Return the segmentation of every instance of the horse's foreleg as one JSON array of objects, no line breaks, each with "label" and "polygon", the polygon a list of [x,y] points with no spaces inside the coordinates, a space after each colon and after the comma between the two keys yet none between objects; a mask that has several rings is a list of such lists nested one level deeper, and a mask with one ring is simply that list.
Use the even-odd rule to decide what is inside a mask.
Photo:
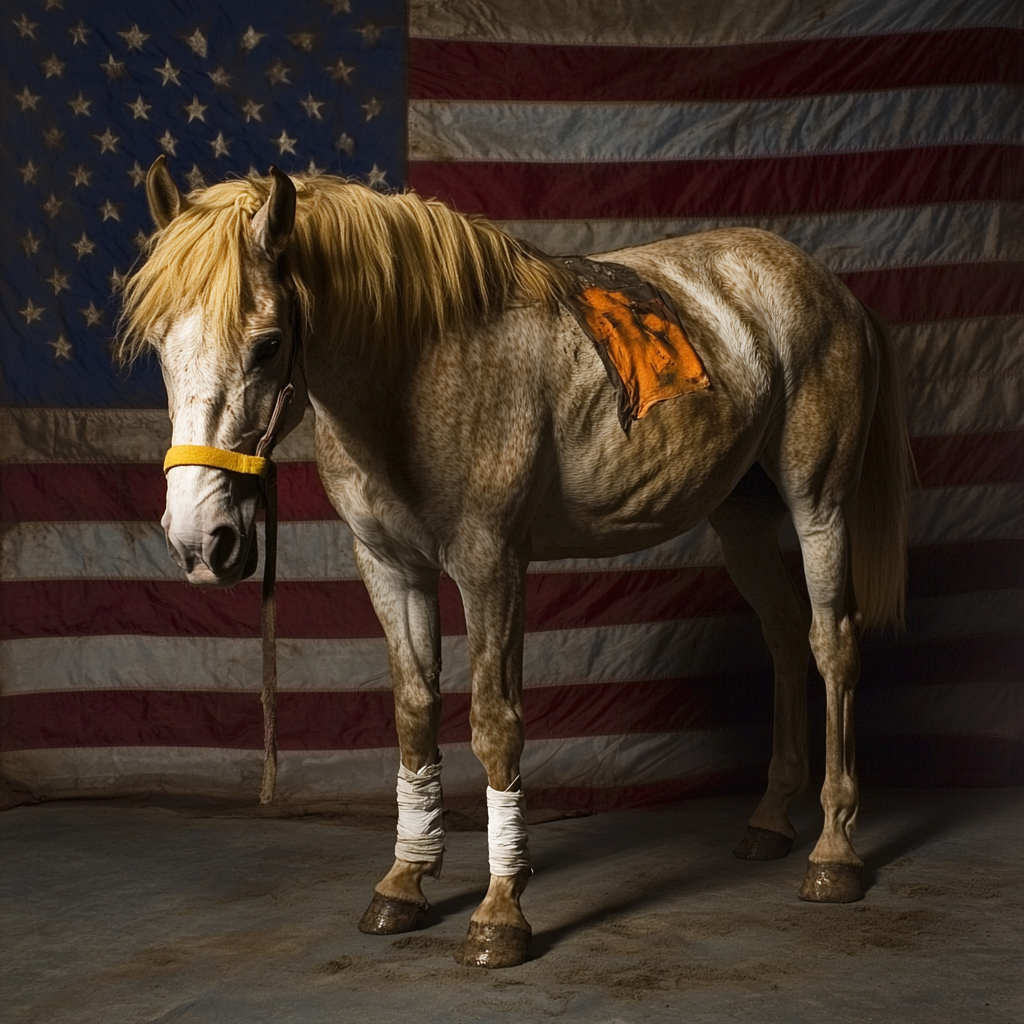
[{"label": "horse's foreleg", "polygon": [[375,934],[397,934],[422,926],[429,906],[420,886],[424,877],[440,875],[445,839],[442,823],[441,762],[437,741],[441,704],[439,680],[441,666],[440,627],[437,594],[438,575],[436,571],[400,569],[380,563],[356,541],[356,560],[387,637],[401,759],[397,786],[399,810],[398,836],[394,866],[375,888],[374,895],[358,926],[362,931]]},{"label": "horse's foreleg", "polygon": [[512,966],[525,962],[531,930],[519,903],[531,875],[525,819],[525,804],[520,781],[520,760],[524,744],[522,700],[523,614],[525,565],[512,558],[508,567],[485,581],[463,588],[473,679],[471,721],[473,750],[487,772],[488,836],[490,882],[486,897],[472,916],[469,930],[455,958],[461,964],[495,968]]},{"label": "horse's foreleg", "polygon": [[810,644],[826,687],[826,747],[825,778],[820,797],[825,816],[823,832],[809,857],[808,869],[799,893],[801,899],[820,902],[852,902],[863,897],[860,875],[863,863],[855,852],[850,838],[856,822],[859,796],[855,765],[853,702],[860,664],[858,645],[860,626],[848,570],[848,538],[842,516],[837,513],[818,529],[798,524],[812,609]]},{"label": "horse's foreleg", "polygon": [[750,820],[746,835],[734,852],[738,858],[767,861],[788,855],[796,833],[788,817],[788,805],[806,786],[808,767],[806,680],[810,651],[808,640],[811,612],[796,592],[781,556],[777,535],[787,510],[770,479],[756,465],[709,519],[720,538],[727,568],[734,583],[759,616],[765,641],[771,653],[775,670],[775,703],[773,727],[773,750],[766,792]]}]

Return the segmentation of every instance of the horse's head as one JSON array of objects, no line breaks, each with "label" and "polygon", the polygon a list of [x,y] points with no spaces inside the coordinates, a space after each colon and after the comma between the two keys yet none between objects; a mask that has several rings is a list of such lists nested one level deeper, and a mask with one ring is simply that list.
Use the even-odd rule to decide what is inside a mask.
[{"label": "horse's head", "polygon": [[[161,156],[151,167],[146,182],[150,211],[160,231],[149,258],[126,292],[126,314],[130,329],[146,328],[146,340],[158,353],[168,396],[173,446],[198,446],[254,456],[282,389],[291,381],[296,391],[276,433],[279,439],[301,419],[306,399],[293,298],[288,294],[281,273],[282,255],[294,225],[296,190],[284,173],[272,168],[269,192],[261,205],[239,192],[233,203],[210,197],[221,185],[188,199],[179,192]],[[170,553],[193,584],[229,586],[254,573],[258,556],[255,524],[260,494],[260,477],[207,465],[183,464],[167,469],[167,500],[162,522]]]}]

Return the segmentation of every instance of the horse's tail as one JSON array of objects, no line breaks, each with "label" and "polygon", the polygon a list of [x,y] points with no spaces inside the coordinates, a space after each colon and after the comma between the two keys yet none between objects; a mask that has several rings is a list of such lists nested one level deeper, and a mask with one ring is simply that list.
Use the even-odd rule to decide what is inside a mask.
[{"label": "horse's tail", "polygon": [[907,432],[903,389],[891,334],[882,319],[871,309],[863,307],[870,327],[877,341],[880,363],[876,401],[869,429],[859,486],[855,497],[851,527],[853,586],[865,629],[904,626],[910,496],[917,478]]}]

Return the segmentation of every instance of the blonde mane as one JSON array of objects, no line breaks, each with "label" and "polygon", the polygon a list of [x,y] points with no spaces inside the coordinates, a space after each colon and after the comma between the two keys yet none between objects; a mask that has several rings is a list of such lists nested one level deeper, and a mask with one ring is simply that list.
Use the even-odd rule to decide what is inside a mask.
[{"label": "blonde mane", "polygon": [[[297,206],[295,227],[281,262],[283,286],[297,299],[302,320],[313,338],[332,339],[388,361],[442,333],[473,328],[516,303],[554,303],[567,287],[565,274],[484,219],[462,216],[438,201],[408,193],[384,195],[355,182],[324,175],[296,175]],[[200,308],[216,344],[230,347],[239,343],[245,316],[255,305],[250,278],[254,253],[248,224],[269,195],[272,179],[252,176],[217,184],[189,195],[189,208],[149,239],[146,260],[126,283],[116,351],[128,363],[157,341],[172,318]]]}]

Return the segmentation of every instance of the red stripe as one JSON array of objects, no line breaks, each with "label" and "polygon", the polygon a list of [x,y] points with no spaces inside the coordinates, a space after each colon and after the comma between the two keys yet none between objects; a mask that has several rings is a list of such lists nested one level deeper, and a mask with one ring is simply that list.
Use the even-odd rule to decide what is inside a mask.
[{"label": "red stripe", "polygon": [[1008,262],[922,266],[841,274],[841,278],[860,300],[875,309],[891,322],[918,322],[1020,314],[1024,313],[1024,262]]},{"label": "red stripe", "polygon": [[964,145],[872,152],[741,159],[618,163],[408,162],[408,182],[421,194],[441,197],[463,213],[479,213],[498,220],[761,216],[814,213],[931,203],[1018,199],[1024,192],[1024,149],[999,145]]},{"label": "red stripe", "polygon": [[[157,464],[0,464],[0,522],[127,521],[158,521],[163,513],[165,492],[162,470]],[[1019,482],[1024,480],[1024,430],[976,434],[913,438],[911,442],[922,486],[928,488]],[[279,505],[281,521],[317,521],[338,519],[320,482],[315,463],[283,463],[279,465]]]},{"label": "red stripe", "polygon": [[[160,464],[90,463],[0,464],[0,522],[69,521],[159,521],[163,514],[166,494],[165,480]],[[278,463],[279,518],[283,521],[338,520],[321,483],[315,463]]]},{"label": "red stripe", "polygon": [[[0,587],[5,618],[2,637],[133,634],[187,636],[258,637],[260,584],[249,581],[229,590],[200,591],[183,582],[116,580],[5,581]],[[728,614],[746,607],[722,568],[597,573],[530,575],[527,581],[527,629],[534,631]],[[285,638],[359,638],[384,636],[362,581],[300,582],[278,582],[278,635]],[[446,578],[441,583],[442,629],[446,635],[465,635],[466,629],[458,589]]]},{"label": "red stripe", "polygon": [[[970,735],[874,735],[857,733],[857,763],[861,784],[869,786],[956,787],[1016,786],[1024,784],[1024,742],[1002,737]],[[764,789],[767,764],[747,766],[729,771],[696,775],[654,784],[599,788],[569,787],[528,790],[527,797],[529,807],[588,810],[595,813],[615,810],[673,804],[688,798],[752,791],[751,810]],[[445,800],[452,807],[476,807],[483,799],[478,795]]]},{"label": "red stripe", "polygon": [[[176,746],[263,749],[263,718],[258,693],[199,691],[92,690],[25,694],[0,698],[0,744],[4,750],[123,746]],[[770,680],[756,675],[694,677],[690,679],[551,687],[526,690],[523,697],[527,735],[536,739],[725,728],[770,719]],[[278,743],[281,750],[347,750],[389,747],[397,743],[390,690],[299,693],[285,692],[278,695]],[[440,729],[440,743],[470,742],[469,693],[445,694]]]},{"label": "red stripe", "polygon": [[409,94],[411,99],[519,101],[610,102],[737,100],[972,83],[1016,83],[1024,81],[1024,31],[1000,28],[971,28],[958,30],[844,38],[751,43],[709,47],[574,46],[521,43],[468,42],[413,38],[409,41]]},{"label": "red stripe", "polygon": [[[0,697],[0,745],[5,750],[119,746],[172,746],[262,749],[263,723],[258,694],[204,690],[175,691],[118,689],[32,693]],[[744,673],[699,675],[672,679],[532,687],[522,693],[527,737],[535,740],[649,733],[659,734],[763,724],[767,739],[772,707],[772,675],[768,667]],[[870,651],[864,665],[860,706],[872,712],[898,688],[922,683],[1020,679],[1024,657],[1024,641],[1018,638],[977,637],[953,642],[940,641],[903,648]],[[281,750],[351,750],[395,746],[396,740],[392,693],[388,690],[282,693],[278,696],[278,742]],[[470,742],[469,693],[445,694],[440,727],[440,743]]]},{"label": "red stripe", "polygon": [[975,787],[1014,786],[1024,784],[1024,743],[1009,738],[979,735],[873,735],[857,733],[857,766],[862,784],[873,785],[922,787]]},{"label": "red stripe", "polygon": [[[260,584],[249,581],[229,590],[200,590],[177,581],[93,580],[49,580],[0,582],[1,639],[52,636],[139,634],[173,636],[258,637]],[[665,570],[531,574],[527,579],[527,630],[531,632],[628,624],[743,613],[748,609],[722,566]],[[917,598],[1024,586],[1024,541],[993,540],[913,548],[910,552],[909,597]],[[350,639],[383,636],[363,584],[357,581],[293,582],[278,583],[278,635],[284,638]],[[464,635],[466,630],[459,592],[451,580],[441,580],[442,631],[447,635]]]},{"label": "red stripe", "polygon": [[912,438],[911,442],[916,466],[922,487],[926,488],[1024,482],[1024,430],[991,433]]}]

